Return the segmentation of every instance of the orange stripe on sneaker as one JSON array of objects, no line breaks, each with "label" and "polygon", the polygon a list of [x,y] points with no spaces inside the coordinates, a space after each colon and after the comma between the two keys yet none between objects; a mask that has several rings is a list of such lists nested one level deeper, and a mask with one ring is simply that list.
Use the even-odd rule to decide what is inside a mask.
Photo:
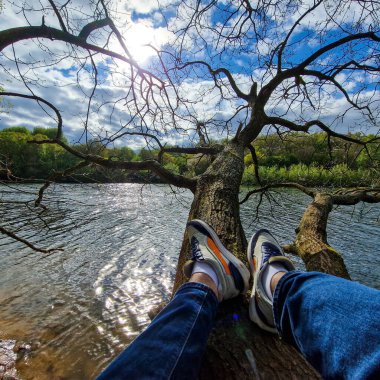
[{"label": "orange stripe on sneaker", "polygon": [[254,272],[255,271],[256,272],[257,265],[256,258],[255,256],[253,259]]},{"label": "orange stripe on sneaker", "polygon": [[229,275],[231,275],[230,269],[226,261],[222,255],[220,251],[212,239],[208,237],[207,242],[209,246],[222,264],[226,273]]}]

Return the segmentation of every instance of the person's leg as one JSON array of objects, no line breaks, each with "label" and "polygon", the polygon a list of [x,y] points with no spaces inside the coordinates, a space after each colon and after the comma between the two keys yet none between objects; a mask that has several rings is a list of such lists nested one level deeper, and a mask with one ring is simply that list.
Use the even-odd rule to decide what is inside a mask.
[{"label": "person's leg", "polygon": [[293,271],[283,275],[275,289],[273,301],[273,309],[276,326],[280,335],[283,339],[296,347],[321,374],[325,379],[380,379],[380,291],[346,280],[333,276],[316,272],[305,272]]},{"label": "person's leg", "polygon": [[218,305],[217,297],[211,288],[199,282],[188,282],[179,289],[172,300],[151,323],[149,327],[132,342],[99,376],[97,380],[146,379],[195,379],[200,367],[202,355],[205,349],[209,333],[212,328]]},{"label": "person's leg", "polygon": [[249,242],[247,252],[247,257],[253,276],[253,286],[249,306],[249,311],[250,319],[254,322],[261,328],[269,332],[278,333],[273,319],[272,302],[273,298],[271,288],[272,278],[282,274],[295,268],[291,261],[285,256],[279,244],[270,232],[265,229],[261,229],[254,234]]},{"label": "person's leg", "polygon": [[326,379],[361,379],[380,378],[380,291],[337,277],[317,272],[306,272],[296,271],[284,254],[280,246],[268,230],[260,230],[252,238],[249,244],[247,255],[254,277],[254,282],[250,304],[250,315],[252,320],[262,328],[271,332],[278,333],[288,342],[295,346],[322,375]]},{"label": "person's leg", "polygon": [[199,220],[193,220],[187,226],[191,249],[191,259],[184,265],[184,274],[191,279],[179,289],[171,301],[152,322],[147,329],[126,348],[99,376],[96,380],[147,379],[195,379],[199,372],[202,356],[205,350],[209,333],[213,325],[219,301],[234,297],[247,290],[250,273],[242,262],[235,257],[224,247],[213,229],[205,223]]}]

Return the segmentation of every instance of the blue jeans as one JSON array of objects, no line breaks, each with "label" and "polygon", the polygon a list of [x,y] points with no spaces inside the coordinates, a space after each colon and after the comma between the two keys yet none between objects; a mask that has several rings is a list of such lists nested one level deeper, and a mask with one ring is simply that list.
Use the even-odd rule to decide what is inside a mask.
[{"label": "blue jeans", "polygon": [[[283,339],[295,346],[326,379],[380,379],[380,292],[356,283],[321,273],[292,271],[283,276],[275,290],[273,309],[277,328]],[[206,347],[208,335],[213,326],[218,306],[218,302],[214,294],[207,286],[197,283],[186,283],[177,292],[173,299],[152,322],[150,326],[123,351],[99,376],[97,380],[136,379],[195,379],[200,369],[202,357]]]}]

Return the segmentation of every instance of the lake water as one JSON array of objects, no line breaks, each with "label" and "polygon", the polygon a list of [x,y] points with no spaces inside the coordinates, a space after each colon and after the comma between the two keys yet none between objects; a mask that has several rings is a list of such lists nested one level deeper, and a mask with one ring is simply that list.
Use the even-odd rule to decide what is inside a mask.
[{"label": "lake water", "polygon": [[[20,203],[8,204],[0,203],[1,224],[43,248],[61,247],[65,250],[47,254],[38,253],[0,234],[0,339],[16,339],[35,342],[35,349],[17,363],[20,377],[25,380],[66,379],[91,379],[150,322],[148,313],[163,301],[169,300],[178,255],[192,197],[189,191],[174,192],[167,186],[144,186],[135,184],[75,185],[55,185],[47,193],[45,203],[50,210],[38,215],[31,206]],[[328,229],[329,243],[343,254],[353,280],[380,289],[380,242],[379,225],[380,205],[360,205],[354,207],[340,207],[332,212]],[[260,209],[260,219],[255,218],[257,198],[253,198],[242,206],[241,212],[244,227],[248,238],[258,227],[270,228],[282,243],[289,243],[305,206],[311,199],[294,191],[279,191],[271,202],[265,200]],[[2,185],[0,201],[11,200],[21,202],[35,199],[37,186],[29,185],[11,187]],[[298,267],[303,267],[297,258]]]}]

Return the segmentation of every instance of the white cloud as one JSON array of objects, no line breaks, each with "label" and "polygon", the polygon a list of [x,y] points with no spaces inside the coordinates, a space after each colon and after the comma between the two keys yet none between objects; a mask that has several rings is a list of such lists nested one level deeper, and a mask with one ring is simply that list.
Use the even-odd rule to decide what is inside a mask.
[{"label": "white cloud", "polygon": [[170,0],[129,0],[125,2],[125,8],[130,11],[134,11],[143,14],[147,14],[152,12],[162,7],[163,8],[168,6],[172,4],[174,2]]},{"label": "white cloud", "polygon": [[145,14],[148,13],[152,12],[154,10],[158,9],[158,1],[156,0],[130,0],[125,4],[125,8],[128,10],[133,10],[139,13]]}]

